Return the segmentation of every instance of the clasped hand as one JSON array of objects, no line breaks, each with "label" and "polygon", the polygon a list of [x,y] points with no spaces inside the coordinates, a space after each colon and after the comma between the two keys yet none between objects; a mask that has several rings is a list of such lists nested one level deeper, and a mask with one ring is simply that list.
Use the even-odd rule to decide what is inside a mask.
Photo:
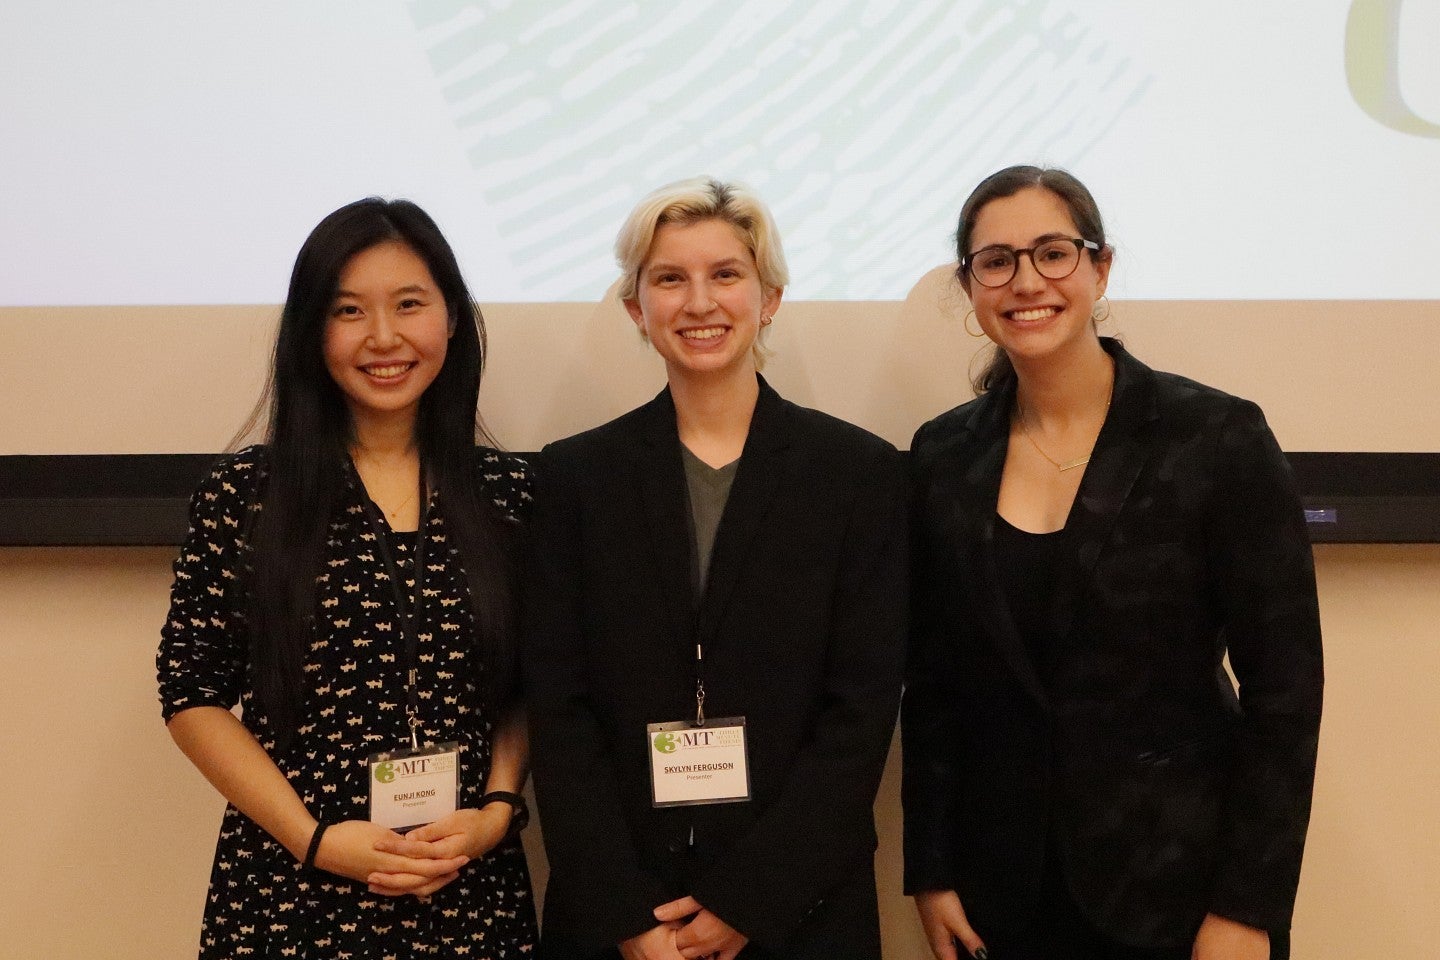
[{"label": "clasped hand", "polygon": [[371,893],[387,896],[413,895],[420,897],[431,895],[458,877],[460,869],[469,861],[485,855],[501,841],[509,830],[511,813],[507,805],[494,804],[480,810],[463,809],[402,835],[382,826],[361,820],[345,821],[328,827],[315,857],[316,867],[366,884]]},{"label": "clasped hand", "polygon": [[702,957],[717,960],[733,960],[748,942],[748,938],[734,929],[689,895],[655,907],[654,913],[659,925],[619,945],[624,960],[697,960]]}]

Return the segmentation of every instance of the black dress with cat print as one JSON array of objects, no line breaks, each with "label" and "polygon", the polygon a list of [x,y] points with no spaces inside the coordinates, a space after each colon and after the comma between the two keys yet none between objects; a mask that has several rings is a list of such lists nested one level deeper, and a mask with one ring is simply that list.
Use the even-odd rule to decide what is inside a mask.
[{"label": "black dress with cat print", "polygon": [[[352,478],[330,525],[323,568],[317,577],[314,634],[304,666],[306,690],[298,732],[283,751],[277,751],[272,729],[252,691],[244,617],[234,599],[249,564],[245,542],[249,515],[259,510],[266,460],[265,447],[250,447],[219,462],[192,500],[189,535],[175,563],[170,610],[156,661],[164,719],[193,706],[243,707],[242,720],[264,747],[313,815],[329,823],[368,818],[367,755],[405,746],[409,739],[405,707],[404,644],[396,603],[363,504],[364,493]],[[375,896],[361,883],[300,864],[258,825],[229,805],[222,821],[205,909],[199,956],[205,960],[251,957],[402,958],[443,955],[475,959],[529,956],[537,933],[527,863],[518,841],[511,841],[463,867],[460,877],[428,898]],[[461,754],[460,807],[473,807],[483,793],[490,765],[493,712],[482,696],[484,664],[478,655],[467,584],[457,552],[445,546],[444,493],[433,494],[426,530],[424,599],[417,622],[421,736],[432,741],[458,741]],[[523,460],[488,448],[476,448],[483,488],[506,516],[517,523],[528,508],[530,482]],[[419,534],[389,531],[385,530],[402,579],[410,568]]]}]

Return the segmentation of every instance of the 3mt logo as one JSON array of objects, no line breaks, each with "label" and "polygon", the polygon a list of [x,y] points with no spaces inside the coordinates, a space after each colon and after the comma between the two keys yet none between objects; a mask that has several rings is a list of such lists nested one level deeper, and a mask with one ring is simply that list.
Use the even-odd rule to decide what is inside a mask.
[{"label": "3mt logo", "polygon": [[385,761],[375,765],[374,776],[377,782],[390,783],[398,776],[408,777],[431,774],[435,772],[441,772],[449,768],[442,763],[438,765],[433,757],[413,757],[413,758]]},{"label": "3mt logo", "polygon": [[712,730],[690,730],[681,732],[662,732],[655,734],[652,742],[655,750],[663,754],[673,753],[682,748],[700,748],[717,746],[722,742]]}]

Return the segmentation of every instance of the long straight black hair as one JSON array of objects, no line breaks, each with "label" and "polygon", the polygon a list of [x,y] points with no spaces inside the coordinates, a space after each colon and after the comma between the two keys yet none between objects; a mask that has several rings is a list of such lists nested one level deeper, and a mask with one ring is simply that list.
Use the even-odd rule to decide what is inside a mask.
[{"label": "long straight black hair", "polygon": [[328,528],[346,487],[353,426],[344,395],[328,373],[323,354],[325,327],[342,271],[353,256],[380,243],[401,242],[423,260],[443,296],[453,331],[441,370],[421,398],[415,426],[417,448],[429,484],[442,502],[449,547],[457,549],[467,577],[484,667],[481,686],[488,701],[497,702],[510,694],[514,679],[513,530],[481,486],[474,447],[477,440],[493,444],[478,416],[478,396],[485,355],[484,319],[467,289],[452,249],[432,219],[413,202],[370,197],[347,205],[325,217],[306,239],[295,262],[275,344],[269,378],[252,421],[267,413],[268,473],[251,536],[252,558],[244,596],[255,691],[281,748],[288,744],[299,722],[304,699],[302,667],[312,639],[316,577],[321,573]]}]

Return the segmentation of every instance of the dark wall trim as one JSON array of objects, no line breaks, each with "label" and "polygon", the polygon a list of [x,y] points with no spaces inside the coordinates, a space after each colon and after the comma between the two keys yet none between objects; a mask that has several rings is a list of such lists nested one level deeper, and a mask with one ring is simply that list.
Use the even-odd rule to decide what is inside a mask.
[{"label": "dark wall trim", "polygon": [[0,456],[0,546],[179,545],[187,532],[189,499],[219,454],[140,454],[136,455],[80,455]]},{"label": "dark wall trim", "polygon": [[1440,543],[1440,453],[1346,453],[1296,452],[1287,455],[1295,471],[1306,510],[1312,543]]},{"label": "dark wall trim", "polygon": [[[219,454],[130,454],[124,455],[88,455],[0,456],[0,546],[178,545],[186,533],[188,498]],[[1289,454],[1301,488],[1314,543],[1440,543],[1440,453],[1348,453],[1300,452]]]}]

